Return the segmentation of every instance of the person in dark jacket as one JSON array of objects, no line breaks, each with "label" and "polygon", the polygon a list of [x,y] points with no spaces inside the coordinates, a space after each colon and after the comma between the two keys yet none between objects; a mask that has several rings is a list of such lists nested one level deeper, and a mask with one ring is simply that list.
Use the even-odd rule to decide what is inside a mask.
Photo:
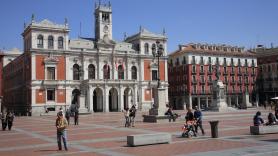
[{"label": "person in dark jacket", "polygon": [[78,125],[79,123],[79,112],[78,107],[75,111],[74,115],[74,119],[75,125]]},{"label": "person in dark jacket", "polygon": [[267,121],[266,125],[271,126],[271,125],[275,125],[276,123],[277,122],[275,117],[273,113],[270,112],[268,116],[268,123]]},{"label": "person in dark jacket", "polygon": [[259,126],[264,124],[264,121],[261,116],[261,112],[259,110],[254,117],[253,120],[254,126]]},{"label": "person in dark jacket", "polygon": [[199,126],[202,132],[202,135],[206,135],[205,134],[202,124],[202,120],[203,116],[202,113],[198,107],[196,105],[194,113],[194,117],[196,121],[195,130],[197,134],[198,132],[198,128]]},{"label": "person in dark jacket", "polygon": [[10,131],[13,125],[14,115],[12,112],[8,112],[7,116],[6,117],[8,128]]},{"label": "person in dark jacket", "polygon": [[194,120],[194,114],[193,114],[191,109],[189,107],[185,117],[186,121],[187,123],[187,121],[191,121]]}]

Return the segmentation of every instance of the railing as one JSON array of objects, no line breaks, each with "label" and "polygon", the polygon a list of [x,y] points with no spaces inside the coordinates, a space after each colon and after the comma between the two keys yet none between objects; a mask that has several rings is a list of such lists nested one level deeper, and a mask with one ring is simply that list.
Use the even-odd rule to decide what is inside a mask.
[{"label": "railing", "polygon": [[203,71],[201,70],[200,70],[200,75],[204,75],[205,73],[204,69]]}]

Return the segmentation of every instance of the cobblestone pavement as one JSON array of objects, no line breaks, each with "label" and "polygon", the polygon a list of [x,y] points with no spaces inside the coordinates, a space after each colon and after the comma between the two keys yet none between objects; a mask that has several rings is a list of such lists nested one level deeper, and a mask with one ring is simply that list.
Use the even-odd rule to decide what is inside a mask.
[{"label": "cobblestone pavement", "polygon": [[[91,115],[84,115],[80,116],[80,125],[70,125],[68,131],[69,151],[58,151],[57,148],[55,122],[55,116],[27,117],[16,117],[13,129],[10,131],[0,131],[0,156],[24,156],[47,155],[51,156],[68,155],[77,155],[103,156],[107,155],[120,156],[129,156],[133,155],[138,156],[163,156],[174,155],[181,156],[185,155],[196,156],[229,156],[244,155],[248,156],[263,155],[278,155],[278,134],[271,134],[256,136],[251,136],[249,132],[249,127],[252,123],[252,117],[258,109],[250,109],[248,110],[241,110],[225,113],[207,112],[203,112],[204,116],[203,124],[206,132],[206,136],[200,136],[191,139],[181,138],[181,128],[184,122],[184,117],[185,111],[178,111],[182,116],[175,122],[170,123],[166,121],[162,123],[143,123],[141,115],[145,112],[139,112],[136,118],[135,127],[127,128],[124,127],[124,119],[123,114],[119,112],[115,113],[95,113]],[[164,144],[133,147],[126,146],[126,136],[132,134],[154,133],[155,132],[168,132],[172,134],[172,142],[169,144]],[[213,140],[210,136],[210,126],[208,121],[219,120],[219,138]],[[269,110],[261,110],[265,120]]]}]

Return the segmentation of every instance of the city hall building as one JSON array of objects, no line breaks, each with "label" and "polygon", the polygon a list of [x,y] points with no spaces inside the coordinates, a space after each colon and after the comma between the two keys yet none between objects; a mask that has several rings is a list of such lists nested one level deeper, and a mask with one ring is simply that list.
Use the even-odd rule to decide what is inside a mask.
[{"label": "city hall building", "polygon": [[[4,84],[3,97],[3,104],[5,109],[21,113],[31,112],[34,116],[43,113],[47,110],[56,111],[60,108],[66,109],[76,105],[83,112],[103,112],[120,111],[135,104],[139,110],[147,110],[153,105],[153,88],[157,87],[157,81],[160,77],[162,87],[166,88],[168,94],[167,65],[167,38],[164,31],[160,34],[152,33],[141,27],[139,32],[129,37],[125,37],[124,41],[114,41],[112,35],[112,9],[110,4],[97,4],[94,12],[95,20],[95,38],[84,38],[70,39],[69,35],[70,29],[67,20],[62,24],[56,24],[48,20],[37,22],[33,16],[30,24],[26,25],[22,34],[24,42],[24,53],[4,67],[3,72],[3,80]],[[165,50],[160,58],[158,67],[158,59],[153,58],[152,47],[157,48],[157,42],[161,43]]]},{"label": "city hall building", "polygon": [[228,106],[236,107],[249,106],[255,105],[257,101],[255,88],[257,71],[257,61],[254,52],[244,51],[244,48],[240,47],[225,45],[191,43],[186,45],[180,45],[179,49],[169,55],[169,65],[168,69],[169,79],[169,103],[176,109],[184,109],[187,107],[193,108],[191,107],[197,106],[200,108],[208,108],[211,106],[212,98],[212,86],[213,82],[216,78],[215,73],[215,67],[218,63],[220,74],[219,79],[224,83],[225,87],[226,99]]}]

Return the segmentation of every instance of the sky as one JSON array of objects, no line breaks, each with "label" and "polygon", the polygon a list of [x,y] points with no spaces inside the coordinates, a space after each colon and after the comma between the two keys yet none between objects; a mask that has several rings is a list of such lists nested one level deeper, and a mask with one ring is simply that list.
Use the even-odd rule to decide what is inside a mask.
[{"label": "sky", "polygon": [[[197,43],[220,44],[226,44],[234,46],[243,46],[247,49],[254,48],[258,43],[270,48],[271,43],[274,47],[278,47],[278,0],[110,0],[112,5],[113,33],[113,40],[122,41],[125,33],[129,36],[138,33],[140,26],[154,33],[162,33],[165,28],[168,39],[168,54],[178,49],[179,44]],[[99,3],[99,0],[1,0],[0,5],[0,50],[7,50],[16,47],[23,50],[23,40],[21,34],[23,32],[24,22],[30,23],[32,14],[35,14],[35,21],[41,21],[46,18],[55,23],[63,24],[66,17],[68,19],[70,30],[70,39],[78,38],[78,36],[87,37],[94,37],[94,8],[95,2]],[[102,0],[101,3],[108,3],[108,0]]]}]

